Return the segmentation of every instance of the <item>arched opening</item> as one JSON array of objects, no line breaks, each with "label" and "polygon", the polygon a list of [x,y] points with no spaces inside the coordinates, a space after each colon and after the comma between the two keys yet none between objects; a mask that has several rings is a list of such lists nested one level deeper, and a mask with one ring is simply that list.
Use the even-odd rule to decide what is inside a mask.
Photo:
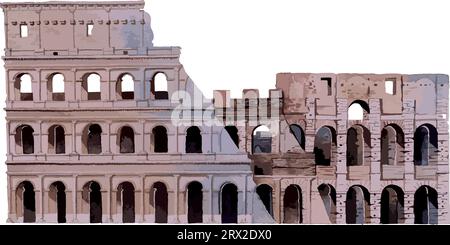
[{"label": "arched opening", "polygon": [[357,101],[352,102],[348,109],[348,120],[363,120],[367,117],[364,117],[369,113],[370,113],[369,105],[364,101],[360,100],[355,100]]},{"label": "arched opening", "polygon": [[167,223],[168,221],[168,194],[166,185],[161,182],[156,182],[153,186],[153,202],[155,210],[155,223]]},{"label": "arched opening", "polygon": [[127,126],[125,126],[121,128],[119,135],[119,141],[120,153],[134,153],[135,151],[134,131],[131,127]]},{"label": "arched opening", "polygon": [[303,206],[302,193],[301,188],[297,185],[289,185],[286,189],[284,194],[284,198],[283,202],[284,206],[284,219],[283,223],[302,223],[303,221]]},{"label": "arched opening", "polygon": [[32,127],[27,125],[22,125],[17,128],[15,138],[17,150],[18,153],[27,154],[34,154],[34,131]]},{"label": "arched opening", "polygon": [[414,199],[414,206],[415,224],[438,224],[438,195],[436,190],[428,186],[422,186],[415,192]]},{"label": "arched opening", "polygon": [[225,129],[232,140],[236,146],[238,149],[239,147],[239,140],[238,129],[234,126],[226,126]]},{"label": "arched opening", "polygon": [[84,131],[88,131],[83,134],[84,137],[83,142],[88,154],[99,154],[102,152],[101,137],[102,131],[101,127],[97,124],[93,124],[91,125]]},{"label": "arched opening", "polygon": [[152,86],[152,93],[153,93],[156,100],[167,100],[168,98],[168,86],[167,77],[164,73],[160,72],[159,72],[154,75]]},{"label": "arched opening", "polygon": [[438,135],[437,131],[435,127],[429,124],[424,124],[417,128],[414,135],[414,161],[415,165],[420,166],[434,165],[437,160],[438,142]]},{"label": "arched opening", "polygon": [[252,137],[252,154],[265,153],[271,153],[272,149],[272,135],[268,127],[264,125],[262,125],[257,127],[253,130]]},{"label": "arched opening", "polygon": [[48,135],[48,141],[49,153],[54,154],[65,154],[65,132],[63,127],[58,125],[54,125],[49,128]]},{"label": "arched opening", "polygon": [[268,213],[273,217],[273,208],[272,195],[273,191],[272,187],[266,184],[260,184],[256,189],[256,191],[258,195],[265,207]]},{"label": "arched opening", "polygon": [[155,153],[164,153],[168,152],[168,140],[167,131],[165,127],[161,126],[156,126],[158,127],[153,128],[152,133],[153,136],[154,150]]},{"label": "arched opening", "polygon": [[188,223],[202,223],[203,221],[203,198],[202,185],[198,182],[194,181],[189,184],[187,188],[187,193],[188,215]]},{"label": "arched opening", "polygon": [[336,191],[334,187],[332,185],[328,184],[321,184],[318,188],[318,190],[322,200],[329,219],[331,223],[336,223]]},{"label": "arched opening", "polygon": [[292,133],[297,141],[300,147],[304,150],[305,148],[305,135],[303,130],[300,126],[295,124],[291,124],[289,127],[290,129],[290,133]]},{"label": "arched opening", "polygon": [[64,101],[65,99],[65,86],[64,75],[58,73],[57,73],[50,75],[47,83],[48,97],[49,99],[55,101]]},{"label": "arched opening", "polygon": [[369,209],[370,201],[370,195],[368,191],[365,187],[361,186],[353,186],[349,188],[346,197],[346,224],[360,224],[369,223],[370,219],[370,207]]},{"label": "arched opening", "polygon": [[129,182],[124,182],[120,184],[119,185],[117,191],[117,198],[118,206],[121,206],[122,210],[121,209],[122,215],[122,222],[125,223],[134,223],[135,221],[135,189],[133,185]]},{"label": "arched opening", "polygon": [[88,188],[89,198],[90,219],[90,223],[101,223],[102,221],[102,202],[101,189],[100,185],[96,182],[94,181],[90,181],[92,182],[87,183],[86,187]]},{"label": "arched opening", "polygon": [[84,100],[101,100],[101,78],[98,74],[92,73],[87,75],[83,78],[82,88],[83,86],[83,94]]},{"label": "arched opening", "polygon": [[26,223],[32,223],[36,221],[35,195],[34,187],[31,182],[27,181],[24,181],[18,185],[16,192],[17,204],[17,215],[19,216],[23,215],[23,222]]},{"label": "arched opening", "polygon": [[221,192],[221,213],[222,223],[237,223],[238,221],[238,190],[236,186],[237,185],[231,184],[230,183],[223,186]]},{"label": "arched opening", "polygon": [[320,128],[317,132],[315,136],[314,147],[315,161],[316,165],[329,166],[331,165],[331,160],[333,155],[333,151],[336,147],[336,134],[333,128],[326,126]]},{"label": "arched opening", "polygon": [[199,128],[195,126],[193,126],[187,129],[186,140],[186,153],[202,153],[202,138],[201,133]]},{"label": "arched opening", "polygon": [[392,124],[393,125],[388,125],[384,127],[381,133],[381,165],[398,165],[402,159],[402,151],[404,147],[404,135],[400,127],[396,125]]},{"label": "arched opening", "polygon": [[347,166],[360,166],[368,164],[369,160],[371,143],[370,142],[370,133],[368,129],[360,125],[355,125],[348,129],[347,134]]},{"label": "arched opening", "polygon": [[22,101],[33,101],[33,100],[32,77],[28,74],[21,74],[16,77],[15,84],[16,96],[16,98],[21,100]]},{"label": "arched opening", "polygon": [[403,215],[404,201],[404,194],[401,188],[397,186],[391,185],[383,189],[381,197],[381,224],[392,224],[403,223],[404,219]]},{"label": "arched opening", "polygon": [[49,190],[49,198],[55,206],[56,210],[55,209],[57,216],[57,222],[60,223],[66,223],[66,199],[65,186],[62,182],[58,181],[51,184]]},{"label": "arched opening", "polygon": [[117,98],[121,100],[133,100],[134,98],[134,84],[135,82],[133,77],[129,74],[124,74],[119,77],[119,78],[116,85],[116,90]]}]

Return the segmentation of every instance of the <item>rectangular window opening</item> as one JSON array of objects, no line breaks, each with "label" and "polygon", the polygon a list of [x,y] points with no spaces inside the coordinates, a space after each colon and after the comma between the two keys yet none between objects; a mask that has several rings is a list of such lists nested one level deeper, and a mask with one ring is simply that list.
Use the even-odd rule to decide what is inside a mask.
[{"label": "rectangular window opening", "polygon": [[391,95],[395,95],[396,81],[395,79],[386,79],[385,82],[385,91],[386,93]]},{"label": "rectangular window opening", "polygon": [[332,79],[329,77],[328,77],[321,78],[321,81],[325,81],[327,85],[327,95],[330,96],[332,95]]},{"label": "rectangular window opening", "polygon": [[94,25],[92,24],[88,24],[87,27],[87,36],[92,36],[93,32]]},{"label": "rectangular window opening", "polygon": [[20,37],[23,38],[28,37],[28,26],[23,24],[24,25],[20,25]]}]

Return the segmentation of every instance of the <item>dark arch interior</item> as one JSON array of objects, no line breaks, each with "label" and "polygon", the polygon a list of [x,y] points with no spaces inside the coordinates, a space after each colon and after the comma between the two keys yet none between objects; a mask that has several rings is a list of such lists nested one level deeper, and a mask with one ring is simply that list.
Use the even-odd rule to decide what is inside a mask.
[{"label": "dark arch interior", "polygon": [[26,125],[19,128],[18,133],[19,134],[22,145],[22,148],[23,154],[33,154],[34,152],[34,134],[33,136],[34,131],[30,126]]},{"label": "dark arch interior", "polygon": [[227,184],[222,188],[221,199],[222,199],[221,204],[222,209],[221,211],[222,223],[237,223],[238,217],[238,192],[237,187],[233,184]]},{"label": "dark arch interior", "polygon": [[257,186],[256,191],[257,193],[264,205],[268,213],[273,216],[272,200],[272,196],[273,188],[268,185],[264,184]]},{"label": "dark arch interior", "polygon": [[416,192],[414,196],[414,206],[415,224],[438,224],[438,201],[437,194],[436,190],[428,186],[421,186]]},{"label": "dark arch interior", "polygon": [[202,185],[198,182],[192,182],[187,186],[188,190],[187,191],[188,193],[187,197],[188,201],[188,223],[202,223],[203,221],[203,200]]},{"label": "dark arch interior", "polygon": [[296,185],[291,185],[286,188],[284,195],[284,223],[302,223],[303,221],[302,208],[303,210],[302,201],[302,193],[300,187]]},{"label": "dark arch interior", "polygon": [[331,128],[327,127],[321,127],[317,132],[315,136],[314,147],[315,161],[316,165],[329,166],[331,165],[331,161],[333,144],[335,143],[335,134],[333,134],[333,132]]},{"label": "dark arch interior", "polygon": [[156,126],[152,131],[154,139],[154,152],[159,153],[163,153],[168,152],[168,141],[167,132],[166,128],[161,126]]},{"label": "dark arch interior", "polygon": [[187,131],[186,140],[186,153],[202,153],[202,139],[200,131],[198,127],[192,126],[194,127],[190,127]]},{"label": "dark arch interior", "polygon": [[52,184],[56,191],[56,195],[57,213],[57,219],[58,223],[66,223],[66,200],[65,185],[61,182],[59,181]]},{"label": "dark arch interior", "polygon": [[346,220],[347,224],[361,224],[365,223],[368,216],[368,205],[370,202],[370,195],[366,188],[359,186],[353,186],[349,188],[346,197]]},{"label": "dark arch interior", "polygon": [[438,144],[437,139],[438,141],[438,135],[437,131],[435,127],[429,124],[425,124],[416,129],[414,136],[414,161],[415,165],[421,166],[425,166],[430,164],[431,156],[433,156],[437,150]]},{"label": "dark arch interior", "polygon": [[239,147],[239,142],[238,129],[234,126],[226,126],[225,129],[237,147],[238,149]]},{"label": "dark arch interior", "polygon": [[252,133],[252,152],[253,154],[258,153],[271,153],[272,149],[272,136],[270,131],[257,131],[261,126],[257,126]]},{"label": "dark arch interior", "polygon": [[347,166],[351,166],[360,165],[360,161],[363,160],[358,158],[362,157],[358,154],[358,149],[359,145],[357,144],[358,140],[358,134],[356,129],[352,128],[349,128],[347,132]]},{"label": "dark arch interior", "polygon": [[65,152],[65,132],[63,127],[59,126],[52,126],[49,130],[48,143],[49,141],[49,147],[53,148],[55,154],[64,154]]},{"label": "dark arch interior", "polygon": [[97,124],[94,124],[89,126],[88,133],[87,146],[88,154],[99,154],[102,152],[101,139],[101,135],[102,131],[101,127]]},{"label": "dark arch interior", "polygon": [[131,127],[126,126],[122,128],[120,132],[120,153],[134,153],[135,151],[134,131],[133,130]]},{"label": "dark arch interior", "polygon": [[388,186],[382,191],[381,200],[381,220],[380,220],[382,224],[392,224],[401,223],[403,216],[404,195],[402,189],[396,186]]},{"label": "dark arch interior", "polygon": [[21,188],[23,188],[23,213],[24,223],[32,223],[36,221],[36,217],[35,198],[35,193],[33,185],[30,182],[26,181],[21,184]]},{"label": "dark arch interior", "polygon": [[118,190],[119,188],[119,194],[121,191],[122,203],[122,219],[123,223],[134,223],[135,221],[135,191],[134,187],[131,183],[127,182],[123,182],[125,183],[120,184]]},{"label": "dark arch interior", "polygon": [[305,149],[305,135],[303,130],[299,125],[293,124],[289,126],[290,130],[291,133],[293,134],[297,141],[299,145],[302,149]]},{"label": "dark arch interior", "polygon": [[336,191],[334,187],[329,184],[321,184],[318,188],[318,190],[329,218],[332,223],[335,223],[336,205]]},{"label": "dark arch interior", "polygon": [[90,223],[101,223],[102,221],[102,205],[101,190],[100,185],[96,182],[91,182],[89,185],[89,190],[90,190],[89,194],[90,214]]},{"label": "dark arch interior", "polygon": [[153,185],[154,198],[155,214],[155,222],[158,223],[167,223],[168,221],[168,194],[167,190],[166,185],[160,182],[158,182]]}]

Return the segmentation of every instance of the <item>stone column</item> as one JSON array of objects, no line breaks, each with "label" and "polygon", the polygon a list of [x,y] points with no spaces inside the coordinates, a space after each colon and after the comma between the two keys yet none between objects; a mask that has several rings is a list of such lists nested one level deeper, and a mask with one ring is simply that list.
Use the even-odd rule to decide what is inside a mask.
[{"label": "stone column", "polygon": [[410,99],[404,98],[403,101],[403,127],[402,127],[404,135],[404,172],[405,184],[404,195],[405,193],[404,202],[404,211],[405,223],[411,224],[414,223],[414,194],[416,186],[415,185],[415,171],[413,151],[414,149],[414,133],[415,129],[414,120],[415,114],[415,99]]},{"label": "stone column", "polygon": [[[306,101],[306,105],[308,109],[308,113],[306,113],[306,117],[305,138],[305,151],[308,152],[313,152],[314,148],[315,130],[315,125],[316,113],[315,115],[316,107],[316,103],[315,98],[307,98]],[[290,132],[285,132],[288,133]]]},{"label": "stone column", "polygon": [[77,187],[78,179],[78,175],[74,174],[76,175],[73,175],[73,188],[72,192],[73,210],[73,223],[77,223],[78,222],[77,211],[77,191],[78,185]]},{"label": "stone column", "polygon": [[336,128],[337,137],[336,176],[336,191],[337,195],[336,206],[336,223],[341,224],[346,224],[345,208],[346,196],[348,186],[347,181],[346,149],[347,129],[347,112],[348,106],[347,99],[343,98],[344,99],[336,99],[337,105],[337,130]]},{"label": "stone column", "polygon": [[382,126],[381,121],[380,99],[369,99],[370,114],[368,115],[369,119],[369,129],[371,137],[371,153],[370,178],[370,186],[369,190],[370,194],[370,223],[380,223],[380,212],[381,188],[382,188],[380,180],[381,178],[380,170],[381,166],[381,145],[380,143]]}]

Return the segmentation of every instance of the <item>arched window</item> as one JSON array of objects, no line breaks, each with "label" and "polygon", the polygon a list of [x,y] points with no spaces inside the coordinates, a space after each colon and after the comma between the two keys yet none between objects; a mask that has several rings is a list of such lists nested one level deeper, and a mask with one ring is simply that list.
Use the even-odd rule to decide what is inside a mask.
[{"label": "arched window", "polygon": [[428,186],[422,186],[415,192],[414,199],[414,208],[415,224],[438,224],[438,195],[435,189]]},{"label": "arched window", "polygon": [[253,154],[262,153],[271,153],[272,149],[272,135],[268,127],[264,125],[262,125],[255,128],[252,134],[252,152]]},{"label": "arched window", "polygon": [[102,131],[101,127],[97,124],[91,124],[85,131],[83,135],[84,137],[83,141],[87,154],[100,154],[102,151],[102,146],[101,137]]},{"label": "arched window", "polygon": [[236,186],[237,185],[232,184],[228,184],[224,185],[221,190],[221,213],[222,223],[237,223],[238,221],[238,190]]},{"label": "arched window", "polygon": [[118,99],[127,100],[133,100],[134,98],[134,81],[133,77],[129,74],[125,74],[121,76],[120,76],[117,83],[116,87],[116,91]]},{"label": "arched window", "polygon": [[266,184],[260,184],[256,189],[256,191],[259,197],[263,203],[268,213],[273,217],[273,212],[272,195],[273,191],[272,187]]},{"label": "arched window", "polygon": [[34,188],[34,187],[32,183],[28,181],[23,181],[25,182],[20,183],[17,188],[16,191],[16,206],[17,210],[16,213],[19,217],[23,216],[23,222],[26,223],[32,223],[36,221],[35,193]]},{"label": "arched window", "polygon": [[371,145],[370,142],[370,133],[368,129],[360,125],[355,125],[348,129],[347,134],[347,166],[361,166],[367,164],[370,154],[369,155]]},{"label": "arched window", "polygon": [[83,86],[82,86],[84,90],[83,97],[84,100],[101,100],[101,78],[98,74],[92,73],[87,75],[86,75],[83,80]]},{"label": "arched window", "polygon": [[121,128],[119,135],[119,141],[120,153],[134,153],[135,151],[134,135],[134,131],[131,127],[125,126]]},{"label": "arched window", "polygon": [[186,153],[202,153],[202,138],[201,133],[199,128],[195,126],[191,126],[193,127],[188,128],[186,136]]},{"label": "arched window", "polygon": [[16,95],[16,99],[20,98],[21,101],[33,101],[33,97],[32,80],[31,76],[28,74],[21,74],[16,77],[15,85]]},{"label": "arched window", "polygon": [[135,221],[135,190],[133,185],[129,182],[124,182],[118,185],[117,194],[118,207],[121,207],[121,210],[117,210],[122,214],[122,222],[125,223],[134,223]]},{"label": "arched window", "polygon": [[49,98],[54,101],[64,101],[65,99],[65,84],[64,77],[61,73],[57,73],[52,75],[51,75],[47,85],[49,94]]},{"label": "arched window", "polygon": [[161,126],[156,126],[158,127],[153,128],[152,132],[154,148],[154,152],[157,153],[164,153],[168,152],[168,140],[167,131],[165,127]]},{"label": "arched window", "polygon": [[234,126],[225,126],[225,129],[228,134],[230,137],[232,141],[233,141],[237,148],[239,148],[239,140],[238,129]]},{"label": "arched window", "polygon": [[63,127],[58,125],[55,125],[49,128],[48,141],[49,153],[54,154],[64,154],[65,152],[65,132]]},{"label": "arched window", "polygon": [[65,186],[62,182],[58,181],[51,184],[49,190],[49,202],[50,213],[56,213],[57,221],[59,223],[66,223],[66,199]]},{"label": "arched window", "polygon": [[155,211],[155,223],[167,223],[168,221],[168,195],[167,188],[165,184],[161,182],[157,182],[153,185],[151,194],[153,194],[153,203]]},{"label": "arched window", "polygon": [[88,202],[89,206],[90,218],[90,223],[102,223],[102,200],[101,189],[100,185],[96,182],[95,181],[91,181],[87,183],[86,183],[83,188],[83,192],[87,194],[86,199],[84,199]]},{"label": "arched window", "polygon": [[404,147],[404,135],[400,127],[396,125],[392,124],[384,127],[381,133],[381,165],[398,165],[402,159],[402,151]]},{"label": "arched window", "polygon": [[202,185],[198,182],[194,181],[189,184],[187,188],[187,192],[188,214],[188,223],[202,223],[203,221],[203,198]]},{"label": "arched window", "polygon": [[289,126],[290,129],[290,133],[292,133],[296,139],[300,147],[304,150],[305,148],[305,135],[303,130],[299,125],[293,124]]},{"label": "arched window", "polygon": [[329,184],[321,184],[318,188],[318,190],[322,200],[329,219],[331,223],[336,223],[336,192],[333,186]]},{"label": "arched window", "polygon": [[435,164],[437,160],[438,139],[438,135],[437,131],[435,127],[429,124],[424,124],[417,128],[414,135],[414,161],[415,165],[420,166],[425,166]]},{"label": "arched window", "polygon": [[385,187],[382,192],[381,199],[381,224],[390,224],[403,223],[404,219],[403,213],[404,201],[404,194],[401,188],[397,186],[392,185]]},{"label": "arched window", "polygon": [[370,215],[370,207],[369,209],[370,202],[370,194],[366,188],[362,186],[353,186],[349,188],[346,197],[346,224],[360,224],[369,223]]},{"label": "arched window", "polygon": [[152,93],[153,93],[156,100],[167,100],[168,98],[168,86],[167,77],[164,73],[160,72],[159,72],[154,75],[152,86]]},{"label": "arched window", "polygon": [[284,218],[283,223],[303,223],[303,205],[302,192],[301,188],[297,185],[289,185],[285,190],[283,202],[284,206]]},{"label": "arched window", "polygon": [[326,126],[320,128],[317,132],[315,136],[314,147],[315,161],[316,165],[330,166],[331,164],[332,152],[336,150],[336,134],[333,128]]},{"label": "arched window", "polygon": [[349,106],[348,111],[348,120],[364,120],[364,118],[365,114],[370,113],[369,107],[367,103],[365,101],[357,100],[356,100]]},{"label": "arched window", "polygon": [[34,154],[34,132],[33,128],[27,125],[22,125],[17,128],[16,131],[15,139],[16,143],[16,149],[17,153],[22,154]]}]

